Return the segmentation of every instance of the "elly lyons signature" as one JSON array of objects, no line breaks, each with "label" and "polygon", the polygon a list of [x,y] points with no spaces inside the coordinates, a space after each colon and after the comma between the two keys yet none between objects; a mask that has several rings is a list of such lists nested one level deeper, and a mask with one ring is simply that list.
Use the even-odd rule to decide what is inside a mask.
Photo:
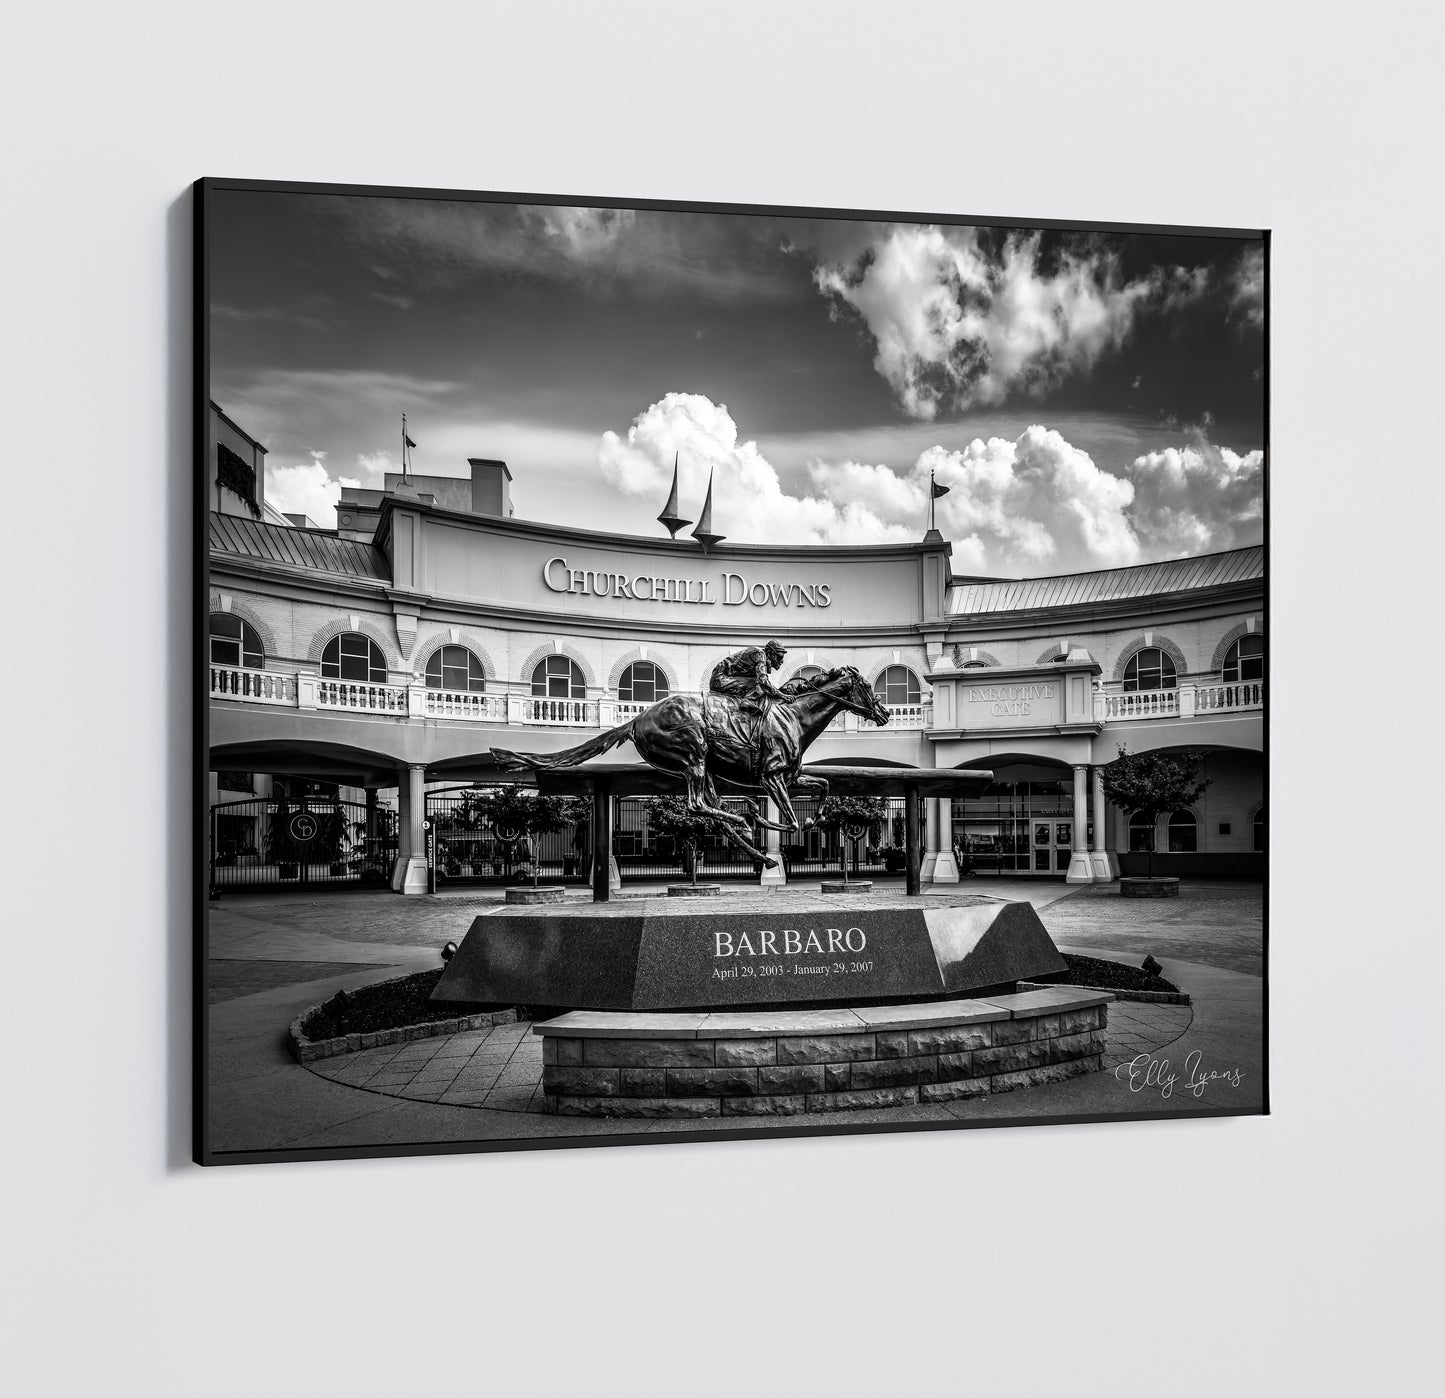
[{"label": "elly lyons signature", "polygon": [[1136,1093],[1156,1088],[1164,1099],[1170,1098],[1177,1087],[1200,1100],[1209,1087],[1217,1084],[1238,1088],[1245,1074],[1237,1067],[1221,1070],[1203,1069],[1201,1052],[1195,1049],[1185,1058],[1183,1081],[1166,1058],[1156,1058],[1146,1052],[1129,1061],[1120,1064],[1114,1069],[1116,1080],[1127,1083],[1130,1091]]}]

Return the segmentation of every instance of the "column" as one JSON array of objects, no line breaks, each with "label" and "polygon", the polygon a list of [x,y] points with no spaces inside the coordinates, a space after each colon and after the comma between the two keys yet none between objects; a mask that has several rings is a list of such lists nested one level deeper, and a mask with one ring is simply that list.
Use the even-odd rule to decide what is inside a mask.
[{"label": "column", "polygon": [[931,797],[923,797],[924,832],[922,864],[920,870],[920,880],[922,884],[929,884],[935,881],[935,876],[939,855],[939,840],[938,799]]},{"label": "column", "polygon": [[393,890],[408,896],[419,896],[427,892],[427,878],[423,824],[425,817],[425,764],[410,764],[399,782],[398,855],[391,882]]},{"label": "column", "polygon": [[952,826],[952,796],[938,797],[938,834],[939,852],[933,878],[934,884],[957,884],[960,880],[960,872],[954,846]]},{"label": "column", "polygon": [[[786,871],[782,858],[781,841],[781,832],[770,828],[765,831],[764,847],[768,856],[778,861],[776,868],[764,867],[761,872],[760,885],[765,888],[785,886],[787,882]],[[762,798],[759,803],[763,817],[775,821],[781,819],[777,803],[768,798]]]},{"label": "column", "polygon": [[1092,770],[1092,794],[1091,811],[1094,828],[1093,846],[1090,857],[1091,871],[1095,882],[1111,882],[1118,877],[1117,856],[1108,848],[1107,815],[1102,772],[1102,768],[1096,765]]},{"label": "column", "polygon": [[592,882],[594,902],[609,902],[613,892],[621,889],[620,875],[613,850],[613,800],[610,777],[599,776],[593,778],[592,801]]},{"label": "column", "polygon": [[906,877],[906,895],[915,897],[921,893],[920,869],[921,862],[920,835],[921,801],[919,787],[912,782],[905,786],[906,811],[905,824]]},{"label": "column", "polygon": [[1075,764],[1073,768],[1074,779],[1071,857],[1066,882],[1072,884],[1086,884],[1094,881],[1086,839],[1089,768],[1087,764]]}]

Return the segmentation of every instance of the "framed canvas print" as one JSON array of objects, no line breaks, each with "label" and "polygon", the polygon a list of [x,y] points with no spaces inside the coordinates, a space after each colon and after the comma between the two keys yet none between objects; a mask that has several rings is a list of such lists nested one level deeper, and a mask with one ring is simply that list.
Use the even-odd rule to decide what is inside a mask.
[{"label": "framed canvas print", "polygon": [[1268,235],[1262,231],[215,180],[196,185],[196,1158],[209,1163],[1266,1112]]}]

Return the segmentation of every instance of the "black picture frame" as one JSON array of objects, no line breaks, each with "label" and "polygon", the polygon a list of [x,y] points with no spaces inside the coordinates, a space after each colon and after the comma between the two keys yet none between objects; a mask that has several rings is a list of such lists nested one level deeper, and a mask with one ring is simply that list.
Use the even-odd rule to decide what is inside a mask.
[{"label": "black picture frame", "polygon": [[[229,193],[307,195],[561,207],[966,226],[995,229],[1028,228],[1063,232],[1223,239],[1257,242],[1264,252],[1264,345],[1261,386],[1265,407],[1263,449],[1269,458],[1269,230],[871,209],[845,209],[638,198],[217,178],[202,178],[193,185],[193,444],[197,462],[207,455],[206,414],[211,388],[210,322],[212,255],[209,235],[216,197]],[[194,925],[192,1142],[195,1162],[207,1165],[374,1158],[718,1140],[709,1130],[670,1130],[663,1136],[629,1133],[478,1140],[438,1140],[313,1148],[218,1149],[211,1138],[211,1011],[207,972],[211,949],[208,820],[211,702],[205,678],[211,577],[206,490],[196,490],[192,644],[195,660],[192,844]],[[840,1118],[733,1129],[726,1138],[747,1140],[817,1136],[1170,1119],[1181,1115],[1175,1107],[1161,1104],[1121,1113],[1012,1114],[1003,1117],[929,1122],[858,1121]],[[1269,1112],[1269,861],[1263,859],[1263,888],[1261,1060],[1264,1074],[1259,1105],[1244,1113],[1226,1106],[1198,1105],[1188,1116],[1203,1119]],[[1267,811],[1270,800],[1270,717],[1267,705],[1262,712],[1262,803]],[[1267,560],[1262,578],[1264,630],[1269,628],[1271,582]],[[1269,531],[1269,486],[1266,472],[1263,501],[1266,560]],[[1268,686],[1271,661],[1266,652],[1263,675]],[[1050,817],[1036,826],[1047,834],[1054,822]]]}]

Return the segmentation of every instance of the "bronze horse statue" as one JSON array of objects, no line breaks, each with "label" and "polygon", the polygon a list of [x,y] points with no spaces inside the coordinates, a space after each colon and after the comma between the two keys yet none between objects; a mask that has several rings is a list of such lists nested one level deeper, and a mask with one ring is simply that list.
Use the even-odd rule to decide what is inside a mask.
[{"label": "bronze horse statue", "polygon": [[575,766],[631,740],[649,766],[685,779],[687,807],[718,818],[725,838],[771,868],[779,862],[741,836],[751,821],[721,806],[714,782],[718,779],[733,787],[763,792],[776,804],[782,823],[759,818],[754,810],[754,821],[763,827],[792,833],[801,827],[789,798],[789,786],[826,795],[829,786],[823,777],[801,772],[803,754],[839,712],[846,709],[880,726],[888,723],[889,712],[855,667],[840,667],[810,679],[789,681],[760,717],[740,712],[737,700],[722,694],[668,696],[628,721],[576,747],[550,754],[528,754],[493,748],[492,755],[505,770],[545,770]]}]

